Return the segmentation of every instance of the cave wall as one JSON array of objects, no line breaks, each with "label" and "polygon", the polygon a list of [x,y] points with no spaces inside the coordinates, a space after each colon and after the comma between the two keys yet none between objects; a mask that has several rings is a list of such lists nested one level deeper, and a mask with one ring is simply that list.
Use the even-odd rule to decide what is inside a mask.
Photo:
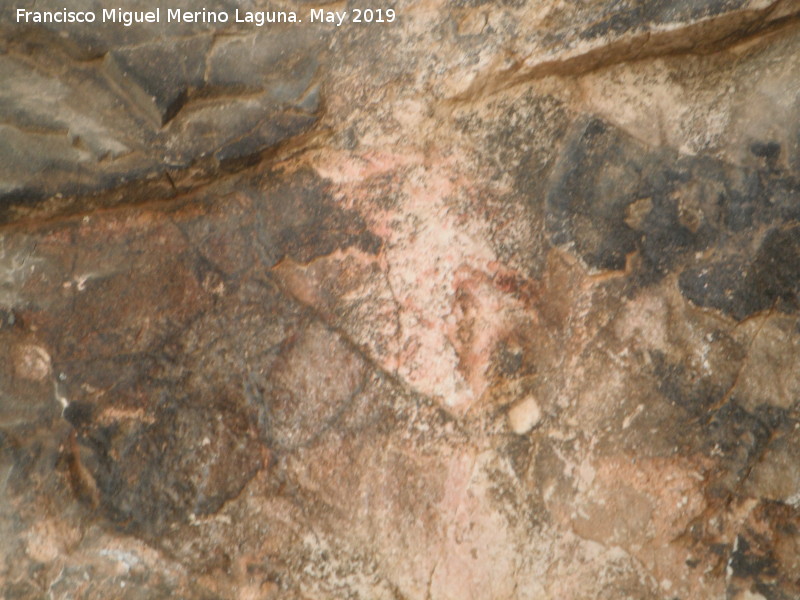
[{"label": "cave wall", "polygon": [[[0,6],[0,598],[484,600],[505,599],[793,599],[800,591],[800,2],[767,0],[395,1],[389,4],[210,0],[207,11],[295,11],[302,23],[17,24],[17,7]],[[396,10],[393,23],[354,23],[356,9]],[[310,22],[311,10],[347,12],[343,23]],[[73,0],[75,10],[112,8],[101,0]],[[145,1],[128,0],[127,10],[151,10]],[[34,10],[61,10],[61,4],[44,0]]]}]

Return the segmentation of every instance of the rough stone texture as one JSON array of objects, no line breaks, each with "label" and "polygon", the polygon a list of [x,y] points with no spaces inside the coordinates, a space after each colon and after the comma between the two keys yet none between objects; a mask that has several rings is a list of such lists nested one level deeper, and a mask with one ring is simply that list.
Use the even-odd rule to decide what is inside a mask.
[{"label": "rough stone texture", "polygon": [[[370,599],[793,599],[800,595],[800,3],[788,1],[398,2],[398,22],[381,25],[237,25],[24,27],[11,22],[12,6],[0,12],[0,598]],[[265,9],[258,3],[230,0],[208,9]],[[100,8],[105,3],[75,0],[73,8]],[[305,14],[309,3],[275,5]],[[40,0],[37,10],[61,6]]]}]

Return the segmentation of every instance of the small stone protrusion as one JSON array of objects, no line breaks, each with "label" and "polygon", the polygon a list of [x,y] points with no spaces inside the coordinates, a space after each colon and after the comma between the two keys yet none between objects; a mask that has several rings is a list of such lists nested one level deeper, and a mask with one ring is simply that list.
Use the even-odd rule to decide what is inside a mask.
[{"label": "small stone protrusion", "polygon": [[508,418],[509,426],[513,432],[519,435],[524,435],[528,433],[541,422],[541,410],[537,402],[532,396],[528,396],[514,405],[508,412]]},{"label": "small stone protrusion", "polygon": [[51,359],[49,354],[42,348],[35,345],[27,344],[19,347],[15,353],[14,364],[15,373],[22,379],[34,381],[40,381],[46,378],[51,372]]}]

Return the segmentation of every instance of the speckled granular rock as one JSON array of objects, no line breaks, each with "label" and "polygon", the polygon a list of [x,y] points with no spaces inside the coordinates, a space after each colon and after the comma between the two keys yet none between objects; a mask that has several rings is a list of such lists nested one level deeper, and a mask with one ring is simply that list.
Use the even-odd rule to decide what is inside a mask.
[{"label": "speckled granular rock", "polygon": [[[394,24],[281,24],[262,29],[236,23],[83,27],[18,25],[10,7],[0,9],[0,570],[0,598],[394,600],[580,599],[785,600],[800,598],[800,3],[790,1],[622,2],[400,2]],[[311,4],[220,1],[208,10],[310,10]],[[104,2],[85,1],[76,8],[100,10]],[[331,10],[367,9],[357,1]]]}]

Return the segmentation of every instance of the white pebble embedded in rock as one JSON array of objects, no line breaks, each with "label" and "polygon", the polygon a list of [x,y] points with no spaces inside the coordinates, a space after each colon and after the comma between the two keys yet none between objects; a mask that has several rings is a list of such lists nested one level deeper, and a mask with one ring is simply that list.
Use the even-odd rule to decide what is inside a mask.
[{"label": "white pebble embedded in rock", "polygon": [[511,408],[508,413],[508,420],[511,430],[518,435],[524,435],[533,429],[541,421],[541,411],[536,401],[532,396],[528,397],[520,401]]}]

